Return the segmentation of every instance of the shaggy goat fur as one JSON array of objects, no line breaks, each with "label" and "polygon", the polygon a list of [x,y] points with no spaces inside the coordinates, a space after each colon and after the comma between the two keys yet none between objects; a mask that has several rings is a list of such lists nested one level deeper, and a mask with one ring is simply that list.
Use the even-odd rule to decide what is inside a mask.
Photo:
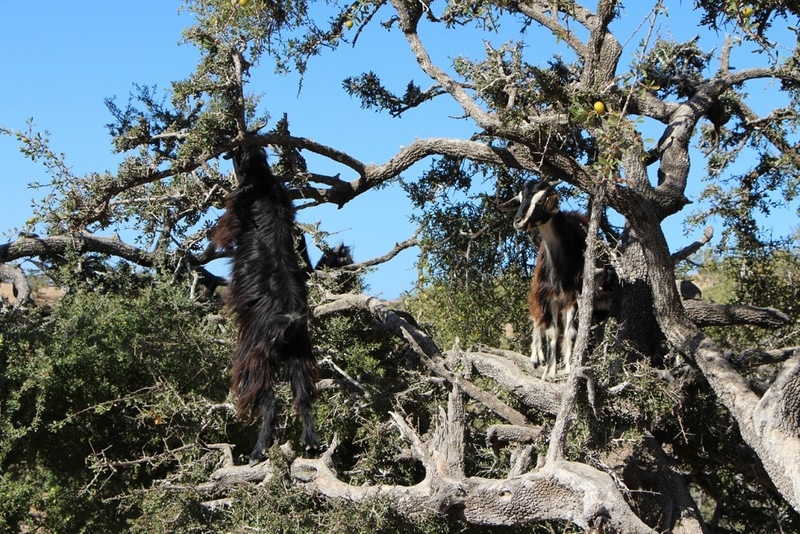
[{"label": "shaggy goat fur", "polygon": [[316,449],[317,443],[312,411],[312,400],[315,395],[318,366],[313,354],[308,325],[308,309],[304,269],[300,266],[295,248],[294,230],[295,212],[285,188],[271,174],[264,149],[260,147],[241,147],[233,150],[231,155],[239,185],[226,199],[226,212],[220,219],[211,239],[216,247],[232,250],[232,271],[227,300],[238,321],[238,339],[233,353],[232,388],[238,399],[236,409],[237,417],[249,423],[260,417],[262,423],[257,443],[250,456],[252,463],[265,459],[264,452],[273,442],[273,421],[276,411],[276,401],[273,390],[274,379],[281,369],[290,383],[297,413],[303,422],[302,439],[310,451]]},{"label": "shaggy goat fur", "polygon": [[[540,242],[528,300],[530,316],[533,322],[532,361],[538,366],[546,362],[542,343],[542,332],[547,338],[546,364],[543,378],[554,378],[560,360],[564,361],[565,371],[569,371],[574,341],[577,334],[577,300],[582,288],[588,219],[579,212],[561,212],[560,200],[553,183],[541,181],[528,181],[516,197],[500,206],[505,209],[518,206],[514,221],[515,229],[532,233],[539,230]],[[610,265],[595,269],[595,292],[593,296],[593,322],[605,320],[610,312],[613,296],[613,289],[617,281],[616,274]]]},{"label": "shaggy goat fur", "polygon": [[[528,301],[530,315],[533,322],[532,360],[537,366],[546,363],[543,378],[553,378],[561,358],[568,372],[576,332],[577,300],[582,284],[587,219],[577,212],[561,212],[559,205],[559,198],[552,184],[545,182],[528,181],[515,198],[502,206],[506,208],[518,206],[514,221],[515,229],[532,233],[538,230],[541,238]],[[548,340],[546,358],[542,346],[542,331]]]}]

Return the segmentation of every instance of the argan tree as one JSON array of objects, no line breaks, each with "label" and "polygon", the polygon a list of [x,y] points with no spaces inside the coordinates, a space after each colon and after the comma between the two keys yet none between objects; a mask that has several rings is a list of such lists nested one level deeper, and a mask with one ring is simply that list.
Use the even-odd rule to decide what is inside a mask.
[{"label": "argan tree", "polygon": [[[17,308],[25,308],[31,291],[15,260],[38,257],[42,270],[60,283],[96,287],[119,275],[111,257],[139,267],[129,273],[183,289],[196,302],[216,302],[212,291],[227,282],[207,268],[219,255],[208,246],[209,208],[219,207],[235,179],[217,165],[222,156],[242,143],[273,147],[273,168],[307,210],[324,203],[340,206],[400,178],[416,210],[421,232],[380,257],[347,267],[351,273],[388,260],[401,248],[420,245],[419,283],[404,310],[360,292],[316,291],[311,304],[326,373],[317,410],[326,415],[322,430],[329,447],[320,458],[297,458],[289,446],[256,469],[237,466],[229,444],[186,439],[186,449],[161,451],[172,459],[146,478],[150,492],[127,519],[147,530],[161,510],[180,511],[183,524],[269,526],[241,510],[270,504],[247,497],[284,481],[320,502],[384,506],[406,522],[433,516],[474,526],[520,526],[554,521],[600,532],[799,530],[800,526],[800,360],[784,303],[765,299],[797,262],[789,243],[764,231],[770,209],[794,199],[798,177],[797,136],[799,67],[795,28],[800,9],[782,0],[669,3],[629,6],[616,1],[426,2],[418,0],[383,0],[340,3],[204,0],[185,3],[197,21],[183,36],[201,52],[192,76],[175,82],[166,97],[144,87],[124,106],[109,100],[114,148],[128,156],[115,174],[74,175],[37,132],[3,130],[19,139],[27,156],[45,161],[53,181],[29,233],[0,248],[3,273],[17,288]],[[353,66],[341,89],[391,121],[446,98],[474,128],[469,137],[411,139],[392,157],[377,165],[313,140],[313,132],[289,132],[291,116],[266,127],[280,112],[255,96],[265,90],[257,73],[265,67],[308,73],[317,56],[332,58],[377,26],[402,36],[426,83],[387,88],[371,65]],[[570,373],[553,382],[540,380],[527,357],[529,331],[524,302],[536,248],[512,230],[510,218],[496,208],[528,179],[559,180],[561,192],[590,216],[578,339]],[[675,277],[707,272],[693,255],[713,238],[710,226],[695,243],[667,243],[664,220],[678,213],[696,226],[718,220],[722,242],[712,257],[739,275],[697,278],[702,290],[724,280],[734,284],[725,304],[706,300],[688,283],[682,297]],[[591,331],[593,270],[599,260],[613,266],[618,277],[612,319]],[[466,32],[486,31],[485,54],[436,63],[429,52],[429,36],[456,41]],[[147,466],[149,457],[111,460],[94,454],[93,473],[115,474],[122,465]],[[670,25],[696,24],[705,37],[674,41]],[[347,169],[333,176],[315,169],[305,159],[311,153]],[[126,222],[137,237],[130,243],[107,231]],[[235,511],[192,516],[190,503],[213,512],[223,503]],[[223,456],[223,467],[179,456],[186,450],[205,459]],[[410,178],[410,167],[427,160],[430,170]],[[384,364],[415,377],[393,381]],[[690,197],[699,194],[707,209],[688,209]],[[223,399],[209,399],[205,410],[225,410]],[[311,283],[323,285],[332,277],[320,272]],[[343,421],[363,423],[360,431],[345,427]],[[141,495],[126,485],[119,494]]]}]

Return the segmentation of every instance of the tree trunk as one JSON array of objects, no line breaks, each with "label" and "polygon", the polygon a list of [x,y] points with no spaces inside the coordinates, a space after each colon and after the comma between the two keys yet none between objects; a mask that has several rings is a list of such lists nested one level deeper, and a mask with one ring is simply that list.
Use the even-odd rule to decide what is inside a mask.
[{"label": "tree trunk", "polygon": [[653,299],[648,280],[648,274],[641,243],[632,228],[628,227],[623,235],[623,242],[617,270],[620,281],[620,288],[615,306],[620,326],[619,342],[624,345],[624,352],[628,354],[628,362],[647,357],[651,359],[655,356],[662,338],[653,310]]}]

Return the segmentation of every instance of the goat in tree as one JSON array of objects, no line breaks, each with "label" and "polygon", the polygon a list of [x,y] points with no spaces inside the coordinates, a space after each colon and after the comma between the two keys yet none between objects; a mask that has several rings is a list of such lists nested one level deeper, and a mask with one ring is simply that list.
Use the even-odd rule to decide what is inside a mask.
[{"label": "goat in tree", "polygon": [[500,206],[508,211],[518,206],[513,223],[515,229],[532,233],[538,229],[540,236],[540,244],[528,300],[529,312],[533,322],[533,334],[531,357],[534,364],[540,365],[546,362],[542,344],[542,330],[547,338],[546,364],[542,379],[555,377],[559,356],[564,360],[565,370],[569,371],[573,345],[576,335],[577,298],[581,290],[585,247],[587,218],[578,212],[561,212],[560,199],[554,187],[556,182],[528,181],[515,197]]},{"label": "goat in tree", "polygon": [[264,451],[273,444],[273,420],[276,414],[276,401],[273,389],[274,380],[281,367],[291,386],[296,410],[303,423],[302,439],[308,451],[313,452],[317,447],[312,410],[312,400],[315,395],[318,365],[313,354],[309,332],[306,281],[307,274],[298,261],[294,233],[295,212],[286,190],[271,174],[264,148],[255,146],[236,148],[230,153],[239,185],[226,199],[226,212],[220,219],[211,238],[215,247],[232,251],[232,270],[227,302],[237,318],[238,336],[232,359],[232,389],[237,396],[236,416],[249,423],[260,417],[261,427],[256,445],[250,456],[251,465],[265,459]]},{"label": "goat in tree", "polygon": [[340,268],[354,264],[350,247],[342,243],[334,247],[324,250],[323,254],[313,269],[318,272],[325,272],[325,275],[330,282],[329,285],[330,289],[338,293],[355,292],[360,292],[361,288],[357,274],[353,271],[348,271]]},{"label": "goat in tree", "polygon": [[350,247],[349,247],[341,243],[333,248],[326,250],[316,264],[314,268],[315,272],[326,268],[333,269],[353,264],[354,261],[352,255]]}]

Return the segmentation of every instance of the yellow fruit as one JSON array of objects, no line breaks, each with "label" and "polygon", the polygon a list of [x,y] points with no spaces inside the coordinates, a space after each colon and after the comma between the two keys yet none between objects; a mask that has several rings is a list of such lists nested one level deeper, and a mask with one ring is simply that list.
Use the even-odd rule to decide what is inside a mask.
[{"label": "yellow fruit", "polygon": [[238,2],[239,6],[244,7],[249,3],[249,0],[238,0]]},{"label": "yellow fruit", "polygon": [[606,109],[605,104],[601,101],[596,101],[593,106],[594,111],[600,114],[604,113]]},{"label": "yellow fruit", "polygon": [[344,26],[348,29],[351,29],[353,26],[353,21],[348,19],[344,22]]},{"label": "yellow fruit", "polygon": [[747,6],[742,9],[741,13],[743,17],[748,18],[752,16],[754,12],[754,8],[751,6]]}]

